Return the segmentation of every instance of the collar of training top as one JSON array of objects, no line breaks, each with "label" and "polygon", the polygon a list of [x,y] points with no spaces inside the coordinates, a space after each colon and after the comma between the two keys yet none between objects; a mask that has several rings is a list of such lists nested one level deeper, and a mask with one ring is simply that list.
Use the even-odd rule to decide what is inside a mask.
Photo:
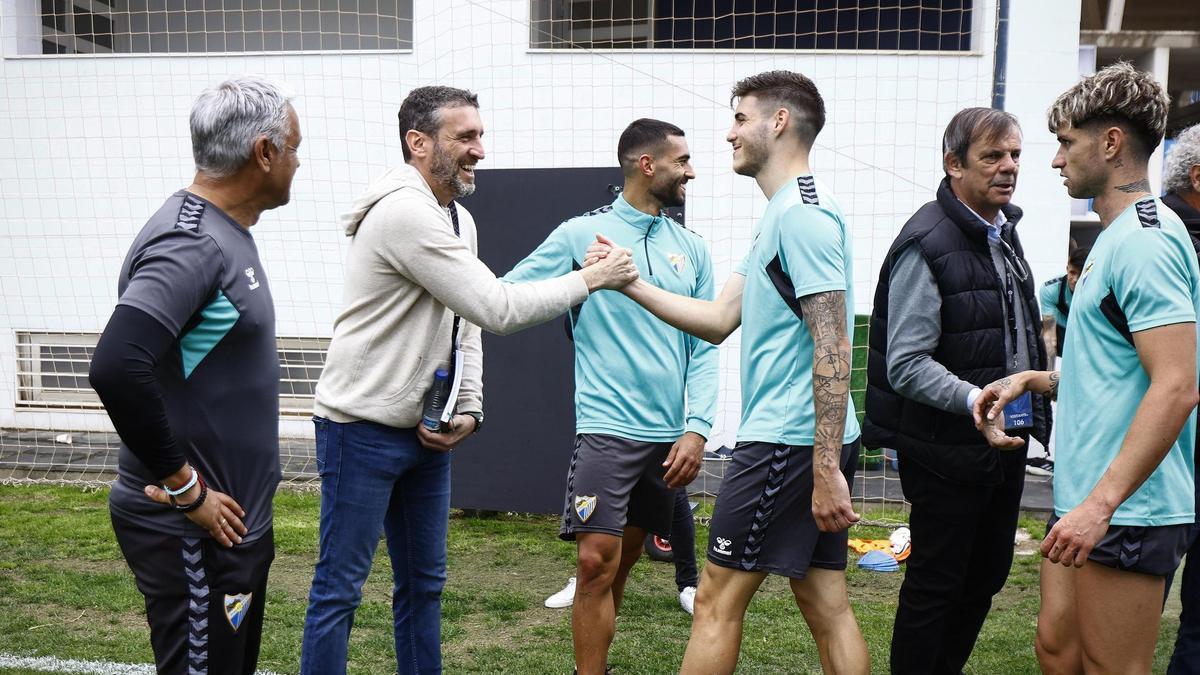
[{"label": "collar of training top", "polygon": [[669,218],[665,212],[661,212],[657,217],[643,212],[633,206],[625,199],[623,194],[619,194],[612,204],[613,212],[623,220],[631,225],[640,229],[648,229],[655,226],[660,220],[668,220]]}]

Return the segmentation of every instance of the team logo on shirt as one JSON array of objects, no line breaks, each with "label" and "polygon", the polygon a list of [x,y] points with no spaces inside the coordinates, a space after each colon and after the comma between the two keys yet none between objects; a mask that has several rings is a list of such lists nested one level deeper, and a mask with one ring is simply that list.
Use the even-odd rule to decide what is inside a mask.
[{"label": "team logo on shirt", "polygon": [[668,253],[667,257],[671,267],[677,274],[681,274],[685,270],[687,258],[685,254],[679,253]]},{"label": "team logo on shirt", "polygon": [[574,508],[582,523],[586,523],[595,510],[597,502],[597,496],[576,496],[574,502]]},{"label": "team logo on shirt", "polygon": [[1093,267],[1094,263],[1089,261],[1085,268],[1081,274],[1076,284],[1082,284],[1086,279],[1089,275]]},{"label": "team logo on shirt", "polygon": [[248,278],[250,282],[249,287],[250,290],[254,290],[260,286],[260,282],[256,280],[255,275],[255,271],[253,267],[249,267],[244,270],[244,273]]},{"label": "team logo on shirt", "polygon": [[250,608],[252,597],[252,593],[242,593],[234,595],[224,594],[224,610],[227,620],[232,628],[236,632],[239,628]]}]

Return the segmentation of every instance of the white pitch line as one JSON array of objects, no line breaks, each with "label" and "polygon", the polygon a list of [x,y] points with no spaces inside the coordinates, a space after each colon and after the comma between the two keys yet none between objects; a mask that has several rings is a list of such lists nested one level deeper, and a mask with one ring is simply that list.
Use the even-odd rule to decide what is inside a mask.
[{"label": "white pitch line", "polygon": [[[39,657],[22,656],[0,652],[0,668],[18,668],[50,673],[67,673],[87,675],[155,675],[155,667],[150,664],[132,664],[104,661],[86,661],[45,656]],[[280,675],[271,671],[259,670],[255,675]]]}]

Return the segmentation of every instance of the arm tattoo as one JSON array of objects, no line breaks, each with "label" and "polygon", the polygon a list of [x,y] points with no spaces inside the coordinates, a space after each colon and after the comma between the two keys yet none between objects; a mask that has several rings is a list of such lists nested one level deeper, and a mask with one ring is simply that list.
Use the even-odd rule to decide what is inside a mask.
[{"label": "arm tattoo", "polygon": [[824,469],[836,471],[839,467],[849,394],[851,367],[851,349],[847,333],[845,295],[844,291],[829,291],[799,298],[804,318],[814,341],[812,373],[816,427],[814,437],[814,465]]},{"label": "arm tattoo", "polygon": [[1121,185],[1116,186],[1115,189],[1122,192],[1128,193],[1151,192],[1149,180],[1147,179],[1141,179],[1141,180]]},{"label": "arm tattoo", "polygon": [[1061,376],[1059,371],[1052,371],[1049,376],[1050,383],[1046,392],[1045,393],[1053,399],[1056,400]]}]

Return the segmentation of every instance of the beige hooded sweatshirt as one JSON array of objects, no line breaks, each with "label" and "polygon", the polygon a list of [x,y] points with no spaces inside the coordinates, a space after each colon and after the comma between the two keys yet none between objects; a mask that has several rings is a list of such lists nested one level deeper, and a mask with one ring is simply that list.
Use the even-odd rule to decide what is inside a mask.
[{"label": "beige hooded sweatshirt", "polygon": [[421,174],[407,163],[388,172],[355,201],[351,211],[341,217],[341,224],[351,241],[345,264],[343,310],[336,320],[325,366],[316,388],[315,414],[340,423],[366,420],[398,428],[415,427],[420,421],[424,397],[433,382],[435,370],[449,366],[453,314],[462,316],[463,377],[457,403],[457,412],[482,412],[482,356],[480,328],[499,334],[508,334],[548,320],[585,300],[589,292],[581,273],[573,272],[551,280],[517,284],[502,283],[477,256],[477,233],[473,217],[459,204],[457,210],[461,235],[456,237],[448,210],[441,207]]}]

